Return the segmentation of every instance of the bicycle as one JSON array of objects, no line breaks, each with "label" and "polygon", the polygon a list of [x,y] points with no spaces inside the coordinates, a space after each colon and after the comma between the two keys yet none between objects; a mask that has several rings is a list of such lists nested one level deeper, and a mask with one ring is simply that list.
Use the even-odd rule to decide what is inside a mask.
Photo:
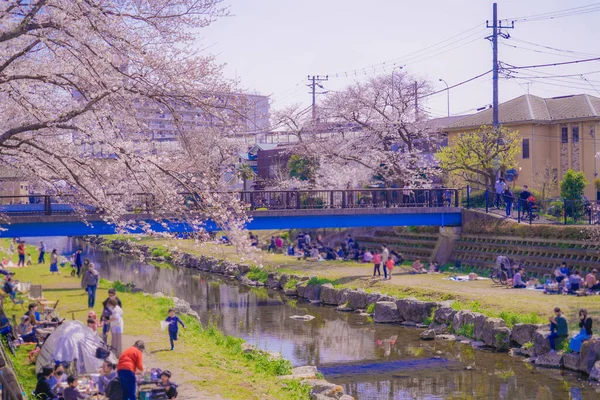
[{"label": "bicycle", "polygon": [[496,284],[500,284],[505,286],[509,283],[509,278],[506,272],[499,268],[494,268],[491,272],[489,278]]}]

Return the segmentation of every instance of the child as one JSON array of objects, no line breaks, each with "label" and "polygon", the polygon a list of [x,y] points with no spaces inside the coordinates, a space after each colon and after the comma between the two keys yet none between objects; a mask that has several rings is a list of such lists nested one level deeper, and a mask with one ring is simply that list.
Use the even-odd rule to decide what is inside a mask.
[{"label": "child", "polygon": [[[391,280],[392,275],[392,271],[394,267],[395,263],[392,257],[389,257],[385,264],[388,272],[388,275],[387,280]],[[384,279],[385,281],[385,278]]]},{"label": "child", "polygon": [[178,394],[177,389],[177,385],[170,381],[171,375],[171,371],[166,370],[161,373],[160,377],[160,381],[157,385],[161,387],[165,388],[167,399],[176,399]]},{"label": "child", "polygon": [[63,395],[64,400],[70,400],[85,399],[88,397],[78,391],[77,386],[77,381],[74,376],[70,375],[67,379],[67,381],[68,387],[64,390]]},{"label": "child", "polygon": [[28,259],[27,257],[27,266],[31,266],[32,264],[32,260],[31,255],[29,252],[27,255]]},{"label": "child", "polygon": [[178,340],[178,324],[181,324],[184,329],[185,327],[182,321],[179,317],[175,315],[175,310],[170,308],[168,312],[169,316],[164,320],[169,323],[168,328],[171,346],[171,350],[174,350],[174,341]]}]

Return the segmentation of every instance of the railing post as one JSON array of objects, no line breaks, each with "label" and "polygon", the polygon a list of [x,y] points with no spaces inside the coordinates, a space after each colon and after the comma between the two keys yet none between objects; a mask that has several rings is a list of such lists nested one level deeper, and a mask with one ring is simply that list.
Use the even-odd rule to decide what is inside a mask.
[{"label": "railing post", "polygon": [[250,210],[254,210],[254,193],[251,191],[250,193],[249,191],[250,208]]},{"label": "railing post", "polygon": [[299,191],[296,191],[296,209],[300,209],[301,208],[301,204],[300,193]]},{"label": "railing post", "polygon": [[563,209],[564,221],[564,225],[567,225],[567,202],[566,198],[564,199],[563,200]]},{"label": "railing post", "polygon": [[487,214],[488,212],[488,202],[489,192],[487,189],[485,192],[485,208]]},{"label": "railing post", "polygon": [[521,221],[521,200],[520,198],[516,198],[517,204],[518,216],[517,220],[519,224]]},{"label": "railing post", "polygon": [[470,207],[470,186],[468,186],[466,187],[467,195],[467,209],[471,208]]},{"label": "railing post", "polygon": [[455,207],[459,207],[459,191],[460,190],[456,189],[454,191],[455,197],[454,195],[455,199]]},{"label": "railing post", "polygon": [[386,209],[387,208],[389,208],[391,204],[390,199],[390,195],[391,191],[388,189],[386,189],[385,192]]},{"label": "railing post", "polygon": [[429,190],[429,198],[428,205],[430,209],[433,205],[433,190]]},{"label": "railing post", "polygon": [[532,225],[532,204],[528,202],[529,221],[530,225]]},{"label": "railing post", "polygon": [[329,202],[330,200],[329,208],[333,208],[334,198],[334,192],[332,189],[330,192],[330,197]]},{"label": "railing post", "polygon": [[347,194],[346,190],[343,190],[342,193],[342,208],[346,208],[347,206]]},{"label": "railing post", "polygon": [[51,211],[52,213],[51,207],[50,196],[46,195],[44,197],[44,211],[45,215],[51,215]]}]

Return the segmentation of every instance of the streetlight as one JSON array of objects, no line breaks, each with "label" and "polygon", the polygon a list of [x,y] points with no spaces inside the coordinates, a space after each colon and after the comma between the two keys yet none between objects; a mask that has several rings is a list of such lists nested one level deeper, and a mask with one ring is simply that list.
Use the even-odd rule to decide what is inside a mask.
[{"label": "streetlight", "polygon": [[397,66],[393,68],[391,74],[391,99],[393,103],[394,98],[394,94],[393,96],[394,90],[394,73],[396,69],[403,69],[403,66]]},{"label": "streetlight", "polygon": [[450,103],[449,90],[449,86],[447,82],[443,79],[440,78],[439,81],[444,83],[446,85],[447,93],[447,107],[448,117],[450,117]]}]

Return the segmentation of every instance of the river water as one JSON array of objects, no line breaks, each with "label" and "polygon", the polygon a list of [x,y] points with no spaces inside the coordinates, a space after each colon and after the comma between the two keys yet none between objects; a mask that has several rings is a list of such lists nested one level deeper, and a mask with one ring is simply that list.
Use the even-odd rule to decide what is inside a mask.
[{"label": "river water", "polygon": [[[329,381],[342,385],[346,391],[358,400],[385,399],[539,399],[543,400],[566,399],[600,399],[600,387],[582,380],[579,375],[557,370],[538,369],[519,358],[492,352],[473,350],[470,346],[452,342],[425,342],[418,340],[421,330],[393,325],[374,324],[366,318],[354,314],[337,312],[331,307],[325,307],[287,298],[278,292],[242,286],[227,278],[183,269],[162,269],[144,263],[132,256],[115,253],[70,238],[44,238],[49,248],[57,248],[62,255],[70,256],[80,245],[84,250],[84,256],[94,262],[103,278],[114,281],[134,282],[137,287],[151,293],[158,292],[186,299],[200,315],[203,323],[213,322],[227,334],[240,337],[262,349],[280,352],[295,365],[316,365]],[[289,316],[311,314],[316,318],[309,322],[294,320]]]}]

